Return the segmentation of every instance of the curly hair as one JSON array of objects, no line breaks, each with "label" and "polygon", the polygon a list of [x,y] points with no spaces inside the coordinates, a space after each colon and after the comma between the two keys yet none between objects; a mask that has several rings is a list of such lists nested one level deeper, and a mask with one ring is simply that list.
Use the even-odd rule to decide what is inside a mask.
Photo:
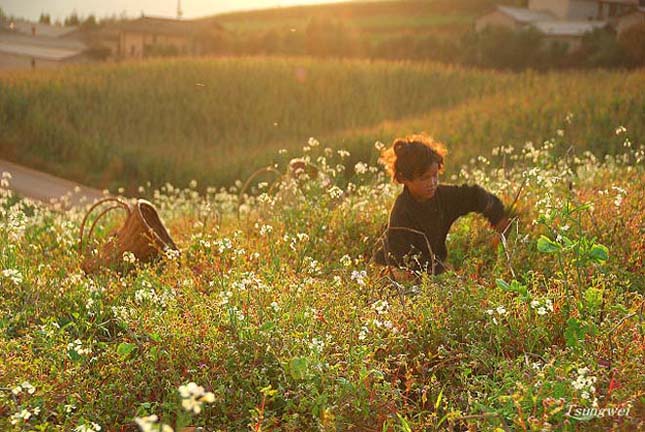
[{"label": "curly hair", "polygon": [[412,180],[424,174],[433,163],[437,163],[440,171],[442,171],[444,166],[444,158],[447,153],[445,146],[441,143],[424,134],[414,134],[404,137],[395,139],[391,147],[383,151],[379,160],[386,168],[394,181],[400,184],[402,180]]}]

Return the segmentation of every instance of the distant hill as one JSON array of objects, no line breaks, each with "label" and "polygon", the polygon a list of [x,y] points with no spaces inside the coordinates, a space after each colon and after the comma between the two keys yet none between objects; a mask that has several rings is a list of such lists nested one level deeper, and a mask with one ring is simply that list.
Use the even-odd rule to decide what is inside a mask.
[{"label": "distant hill", "polygon": [[[452,35],[460,33],[470,28],[474,18],[501,2],[493,0],[414,0],[400,1],[384,0],[380,1],[362,1],[277,8],[219,14],[204,20],[215,20],[229,30],[238,34],[248,34],[265,32],[270,30],[287,29],[294,31],[304,30],[311,19],[323,17],[338,20],[365,34],[372,34],[379,38],[404,34],[413,34],[420,35],[435,34]],[[521,0],[502,2],[506,4],[524,4]]]}]

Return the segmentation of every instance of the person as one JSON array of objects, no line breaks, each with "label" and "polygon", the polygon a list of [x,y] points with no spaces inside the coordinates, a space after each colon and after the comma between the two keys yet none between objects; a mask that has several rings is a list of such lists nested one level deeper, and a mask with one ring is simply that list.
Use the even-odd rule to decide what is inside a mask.
[{"label": "person", "polygon": [[439,183],[439,174],[443,172],[446,151],[445,146],[425,135],[412,135],[395,139],[391,147],[383,151],[380,160],[386,167],[394,182],[404,185],[403,190],[398,196],[390,212],[388,226],[381,240],[381,244],[374,256],[375,263],[389,266],[397,276],[409,279],[424,271],[435,275],[444,272],[447,252],[445,241],[452,224],[460,217],[471,212],[477,212],[483,215],[497,231],[504,232],[509,224],[501,199],[477,185],[456,185]]}]

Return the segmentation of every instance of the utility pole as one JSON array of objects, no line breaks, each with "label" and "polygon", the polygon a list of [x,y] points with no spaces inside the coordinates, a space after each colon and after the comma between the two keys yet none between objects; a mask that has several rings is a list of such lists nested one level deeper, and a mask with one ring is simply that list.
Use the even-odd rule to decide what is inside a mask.
[{"label": "utility pole", "polygon": [[178,0],[177,3],[177,19],[181,19],[183,14],[181,7],[181,0]]}]

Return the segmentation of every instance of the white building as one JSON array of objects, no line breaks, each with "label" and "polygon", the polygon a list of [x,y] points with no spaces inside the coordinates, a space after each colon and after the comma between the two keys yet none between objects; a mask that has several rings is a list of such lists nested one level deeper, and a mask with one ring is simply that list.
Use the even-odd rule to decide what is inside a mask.
[{"label": "white building", "polygon": [[87,46],[79,40],[65,37],[77,29],[73,27],[62,27],[30,22],[22,20],[18,20],[4,23],[0,28],[0,69],[10,69],[52,67],[56,67],[71,63],[84,63],[90,61],[87,52]]},{"label": "white building", "polygon": [[542,33],[546,44],[556,42],[567,45],[570,52],[580,46],[584,35],[597,29],[611,26],[620,32],[629,26],[640,23],[644,17],[640,11],[645,9],[645,0],[529,0],[527,8],[520,8],[504,6],[497,6],[495,10],[477,19],[475,25],[475,30],[480,31],[490,26],[500,26],[515,30],[534,28]]}]

